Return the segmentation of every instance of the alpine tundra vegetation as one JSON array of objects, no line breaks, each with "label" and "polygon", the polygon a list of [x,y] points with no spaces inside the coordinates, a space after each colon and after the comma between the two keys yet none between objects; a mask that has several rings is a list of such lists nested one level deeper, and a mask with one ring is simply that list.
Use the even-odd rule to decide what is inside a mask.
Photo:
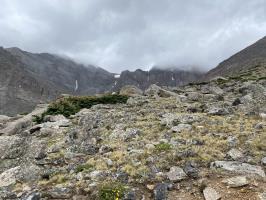
[{"label": "alpine tundra vegetation", "polygon": [[[0,199],[97,199],[104,200],[131,199],[208,199],[264,199],[266,184],[265,180],[266,124],[266,81],[262,74],[250,72],[234,77],[219,77],[210,81],[169,88],[153,85],[144,92],[134,86],[126,86],[122,91],[123,96],[115,95],[92,97],[81,97],[63,96],[49,105],[39,105],[33,113],[12,117],[1,116],[0,157]],[[259,74],[258,77],[247,75]],[[260,70],[257,66],[254,70]]]}]

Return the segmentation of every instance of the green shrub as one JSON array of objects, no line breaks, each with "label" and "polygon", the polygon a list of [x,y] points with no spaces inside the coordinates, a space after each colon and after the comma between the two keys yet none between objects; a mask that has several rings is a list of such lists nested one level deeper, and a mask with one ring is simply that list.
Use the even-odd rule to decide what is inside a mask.
[{"label": "green shrub", "polygon": [[126,190],[126,188],[121,184],[113,183],[109,183],[111,184],[105,185],[100,189],[99,194],[99,199],[102,200],[119,200],[123,198],[125,194]]},{"label": "green shrub", "polygon": [[75,170],[76,174],[77,173],[85,171],[91,171],[93,166],[88,164],[85,164],[77,166],[77,168]]},{"label": "green shrub", "polygon": [[68,117],[75,114],[81,110],[81,109],[86,108],[88,109],[95,105],[100,104],[111,104],[126,103],[128,99],[128,97],[123,95],[105,95],[100,97],[92,96],[73,96],[61,98],[54,102],[49,105],[47,111],[43,113],[40,117],[36,116],[35,116],[33,120],[37,123],[42,123],[46,115],[58,115],[60,114],[66,116],[64,117]]},{"label": "green shrub", "polygon": [[32,121],[38,124],[42,123],[43,121],[43,116],[41,116],[33,115],[33,117]]},{"label": "green shrub", "polygon": [[161,143],[155,146],[155,150],[159,152],[168,151],[172,149],[172,145],[167,143]]}]

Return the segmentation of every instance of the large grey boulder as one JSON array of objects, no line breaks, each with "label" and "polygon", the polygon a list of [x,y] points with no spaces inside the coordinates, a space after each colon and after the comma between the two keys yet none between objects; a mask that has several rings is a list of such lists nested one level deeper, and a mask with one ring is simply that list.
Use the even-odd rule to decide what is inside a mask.
[{"label": "large grey boulder", "polygon": [[4,115],[0,115],[0,123],[4,123],[6,122],[11,118],[9,117]]},{"label": "large grey boulder", "polygon": [[120,95],[124,95],[133,97],[135,96],[139,96],[143,95],[143,91],[137,87],[133,85],[127,85],[123,87],[122,87],[119,93]]},{"label": "large grey boulder", "polygon": [[23,153],[26,147],[25,143],[25,139],[21,137],[15,136],[0,136],[0,159],[14,159],[20,157]]},{"label": "large grey boulder", "polygon": [[1,174],[0,175],[0,188],[2,187],[6,187],[16,183],[18,177],[21,172],[21,167],[19,166],[17,167],[16,167],[9,169],[5,171]]},{"label": "large grey boulder", "polygon": [[224,180],[223,183],[224,183],[230,187],[235,188],[245,186],[249,184],[249,182],[245,176],[236,176],[238,177],[234,177]]},{"label": "large grey boulder", "polygon": [[183,180],[187,178],[187,176],[183,169],[179,167],[173,166],[175,167],[171,167],[169,172],[166,174],[169,180],[172,181],[179,181]]},{"label": "large grey boulder", "polygon": [[48,105],[44,104],[37,106],[37,107],[32,113],[28,114],[23,117],[18,119],[18,120],[13,121],[7,124],[7,127],[1,130],[0,131],[0,136],[1,134],[8,135],[13,135],[19,133],[26,128],[32,125],[34,116],[38,116],[42,114],[47,109]]},{"label": "large grey boulder", "polygon": [[176,93],[166,90],[154,84],[152,85],[146,90],[144,94],[148,96],[159,97],[167,98],[170,97],[175,96],[176,98],[177,94]]},{"label": "large grey boulder", "polygon": [[262,167],[248,164],[249,163],[243,163],[235,161],[216,161],[211,163],[211,169],[222,169],[231,172],[239,174],[247,174],[252,175],[259,176],[264,178],[265,177],[265,173]]}]

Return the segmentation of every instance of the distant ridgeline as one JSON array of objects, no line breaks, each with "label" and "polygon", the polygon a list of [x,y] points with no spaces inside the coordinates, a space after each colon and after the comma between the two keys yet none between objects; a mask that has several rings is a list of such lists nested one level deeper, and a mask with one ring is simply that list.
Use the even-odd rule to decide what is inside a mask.
[{"label": "distant ridgeline", "polygon": [[149,72],[138,70],[134,72],[125,71],[118,75],[107,71],[99,67],[91,66],[86,66],[78,64],[71,60],[47,53],[36,54],[24,51],[17,48],[7,48],[9,49],[0,48],[0,57],[0,114],[11,115],[15,115],[21,113],[30,112],[39,102],[48,102],[57,98],[60,94],[87,95],[101,94],[110,92],[117,91],[122,87],[129,84],[137,86],[145,90],[150,84],[154,84],[169,86],[176,86],[180,84],[185,84],[198,78],[199,73],[195,72],[188,72],[176,70],[160,70],[154,69]]},{"label": "distant ridgeline", "polygon": [[21,113],[30,112],[39,102],[48,102],[57,98],[60,94],[83,95],[91,95],[108,93],[118,91],[125,85],[133,85],[143,90],[147,89],[152,84],[164,86],[174,87],[187,84],[192,82],[207,81],[220,76],[238,79],[248,79],[252,80],[261,79],[265,79],[266,75],[266,37],[265,37],[221,63],[215,68],[205,74],[197,71],[187,71],[174,68],[164,69],[154,68],[149,71],[137,70],[133,72],[127,71],[123,71],[120,75],[109,72],[99,67],[81,65],[69,59],[63,58],[59,56],[46,53],[36,54],[24,51],[17,48],[0,48],[0,115],[15,115]]}]

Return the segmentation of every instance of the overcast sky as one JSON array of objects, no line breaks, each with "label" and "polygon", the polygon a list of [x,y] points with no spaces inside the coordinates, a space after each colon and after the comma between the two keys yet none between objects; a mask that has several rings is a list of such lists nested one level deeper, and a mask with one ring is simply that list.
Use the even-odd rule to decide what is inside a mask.
[{"label": "overcast sky", "polygon": [[127,69],[133,70],[137,68],[146,69],[153,65],[166,66],[172,65],[177,67],[196,66],[206,69],[214,68],[221,61],[266,35],[266,0],[260,0],[130,0],[0,0],[0,46],[9,47],[15,46],[28,51],[37,52],[47,52],[66,55],[82,63],[100,66],[112,72],[117,72]]}]

